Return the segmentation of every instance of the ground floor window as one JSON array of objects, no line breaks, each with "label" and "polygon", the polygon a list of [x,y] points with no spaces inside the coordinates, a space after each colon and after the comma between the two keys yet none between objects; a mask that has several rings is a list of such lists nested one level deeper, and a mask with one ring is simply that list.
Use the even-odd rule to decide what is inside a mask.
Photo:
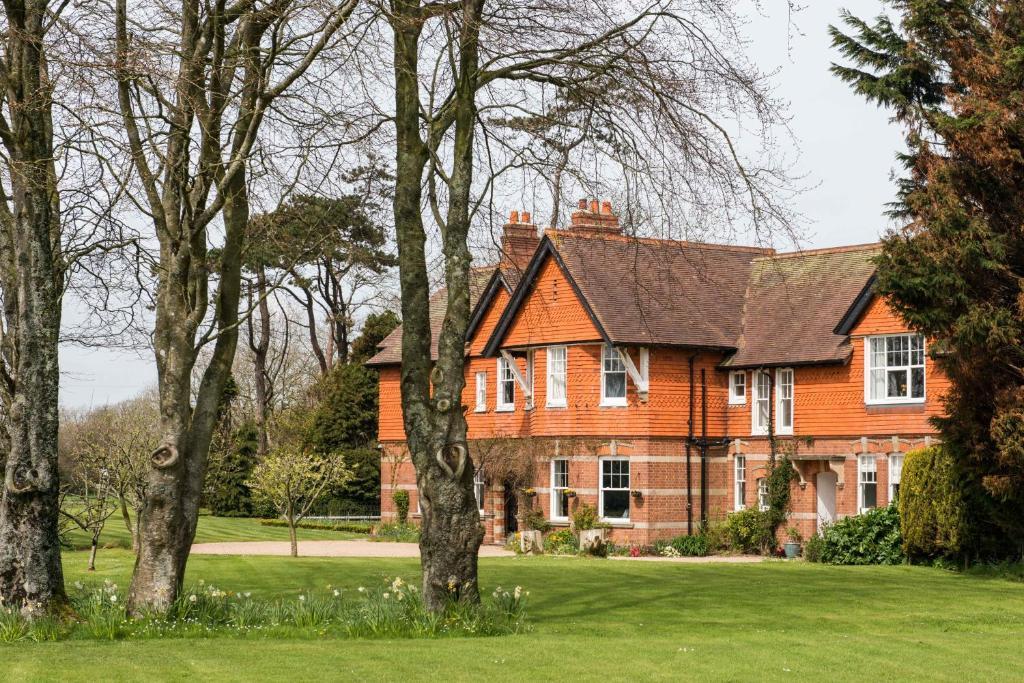
[{"label": "ground floor window", "polygon": [[904,456],[903,454],[893,454],[889,456],[889,497],[890,503],[898,499]]},{"label": "ground floor window", "polygon": [[486,486],[484,476],[481,470],[478,469],[475,473],[474,478],[474,493],[478,508],[481,514],[484,512],[484,503]]},{"label": "ground floor window", "polygon": [[734,509],[738,511],[745,509],[746,489],[745,473],[746,475],[745,456],[735,456],[734,497]]},{"label": "ground floor window", "polygon": [[601,460],[601,473],[599,507],[599,514],[602,518],[620,521],[628,521],[630,517],[630,464],[628,459],[620,458],[607,458]]},{"label": "ground floor window", "polygon": [[569,498],[566,493],[569,484],[567,459],[553,459],[551,463],[551,519],[566,520],[569,514]]},{"label": "ground floor window", "polygon": [[877,468],[875,456],[860,456],[858,459],[858,508],[861,513],[868,511],[877,507]]},{"label": "ground floor window", "polygon": [[758,509],[762,511],[769,510],[768,482],[766,478],[758,478],[757,481],[758,505]]}]

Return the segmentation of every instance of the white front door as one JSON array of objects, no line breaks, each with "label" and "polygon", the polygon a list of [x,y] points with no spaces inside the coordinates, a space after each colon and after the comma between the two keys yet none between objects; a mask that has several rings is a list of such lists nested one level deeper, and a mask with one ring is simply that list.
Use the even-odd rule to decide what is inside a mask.
[{"label": "white front door", "polygon": [[818,472],[816,479],[817,499],[817,529],[821,529],[823,525],[834,522],[836,518],[836,503],[837,473],[830,471]]}]

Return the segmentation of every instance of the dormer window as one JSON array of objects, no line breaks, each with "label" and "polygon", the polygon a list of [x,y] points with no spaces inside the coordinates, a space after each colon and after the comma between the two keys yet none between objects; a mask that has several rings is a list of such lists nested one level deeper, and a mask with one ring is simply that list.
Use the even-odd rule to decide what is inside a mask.
[{"label": "dormer window", "polygon": [[911,334],[901,334],[869,337],[865,339],[865,400],[867,404],[922,403],[925,399],[925,345],[923,336]]},{"label": "dormer window", "polygon": [[612,345],[604,345],[602,353],[601,397],[601,406],[623,406],[627,405],[626,394],[626,368],[617,350]]}]

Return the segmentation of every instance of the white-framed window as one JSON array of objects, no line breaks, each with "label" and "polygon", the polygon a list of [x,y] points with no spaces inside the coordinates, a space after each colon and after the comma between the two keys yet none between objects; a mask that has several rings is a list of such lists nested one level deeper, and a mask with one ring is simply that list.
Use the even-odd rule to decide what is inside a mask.
[{"label": "white-framed window", "polygon": [[514,410],[515,393],[515,377],[511,366],[504,357],[499,357],[497,361],[497,396],[496,411],[510,411]]},{"label": "white-framed window", "polygon": [[925,344],[923,335],[901,334],[865,337],[865,401],[869,404],[920,403],[925,401]]},{"label": "white-framed window", "polygon": [[474,495],[478,505],[478,509],[481,515],[484,513],[484,506],[486,487],[485,479],[481,469],[477,469],[474,475]]},{"label": "white-framed window", "polygon": [[888,469],[889,483],[889,502],[897,501],[898,497],[904,459],[904,454],[891,454],[888,459],[889,471]]},{"label": "white-framed window", "polygon": [[871,455],[858,456],[858,510],[862,513],[877,507],[877,466],[875,456]]},{"label": "white-framed window", "polygon": [[565,457],[551,460],[550,486],[551,496],[551,505],[550,518],[554,520],[567,520],[569,516],[569,499],[565,492],[569,487],[569,462]]},{"label": "white-framed window", "polygon": [[746,497],[746,467],[745,456],[736,455],[734,459],[734,509],[737,511],[743,510],[747,507],[745,503]]},{"label": "white-framed window", "polygon": [[747,399],[746,383],[747,371],[734,371],[729,373],[729,405],[741,405],[745,404]]},{"label": "white-framed window", "polygon": [[486,399],[487,389],[487,374],[484,370],[476,373],[475,378],[475,412],[485,412],[487,409]]},{"label": "white-framed window", "polygon": [[546,407],[567,407],[567,346],[552,346],[547,348]]},{"label": "white-framed window", "polygon": [[786,368],[776,369],[776,399],[775,422],[775,434],[789,435],[793,434],[794,414],[794,370]]},{"label": "white-framed window", "polygon": [[767,434],[770,415],[771,387],[770,376],[767,371],[760,370],[754,372],[752,380],[753,387],[752,422],[752,434]]},{"label": "white-framed window", "polygon": [[629,522],[630,514],[630,461],[625,458],[601,458],[600,463],[599,516],[603,519],[625,522]]},{"label": "white-framed window", "polygon": [[604,345],[602,353],[601,398],[601,405],[608,406],[627,406],[626,389],[626,368],[617,350],[612,345]]},{"label": "white-framed window", "polygon": [[767,478],[762,477],[757,479],[758,507],[759,511],[765,511],[769,509],[768,483]]}]

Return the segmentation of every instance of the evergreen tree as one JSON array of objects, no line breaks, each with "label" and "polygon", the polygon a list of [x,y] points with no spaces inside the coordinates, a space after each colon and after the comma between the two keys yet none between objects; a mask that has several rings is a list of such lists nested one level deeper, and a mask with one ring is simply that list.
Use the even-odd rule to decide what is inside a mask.
[{"label": "evergreen tree", "polygon": [[399,326],[400,320],[397,314],[389,309],[379,313],[373,313],[366,318],[360,336],[352,343],[350,353],[350,362],[360,364],[365,363],[377,353],[377,349],[381,342],[394,330]]},{"label": "evergreen tree", "polygon": [[251,489],[247,483],[257,462],[259,432],[257,426],[251,422],[245,422],[235,431],[229,448],[217,453],[212,453],[206,481],[206,503],[214,515],[231,517],[252,515],[253,510]]},{"label": "evergreen tree", "polygon": [[877,293],[884,294],[909,325],[929,336],[931,355],[953,382],[945,402],[946,417],[936,420],[957,468],[972,529],[966,553],[987,556],[1017,554],[1024,545],[1024,240],[1024,121],[1020,114],[1024,93],[1024,8],[1020,2],[963,0],[888,0],[900,20],[880,16],[872,24],[844,13],[848,33],[830,27],[833,43],[854,66],[833,65],[833,71],[867,99],[891,110],[904,130],[908,151],[900,157],[906,169],[892,214],[907,219],[907,225],[886,235],[878,264]]}]

